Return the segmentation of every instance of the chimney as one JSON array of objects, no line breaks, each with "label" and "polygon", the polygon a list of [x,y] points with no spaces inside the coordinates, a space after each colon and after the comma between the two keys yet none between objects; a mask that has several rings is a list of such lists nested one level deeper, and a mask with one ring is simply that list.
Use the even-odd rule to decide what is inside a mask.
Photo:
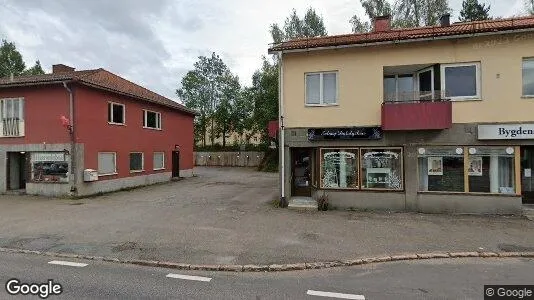
[{"label": "chimney", "polygon": [[390,30],[391,28],[391,17],[390,15],[386,15],[384,16],[378,16],[374,18],[374,32],[385,32]]},{"label": "chimney", "polygon": [[440,18],[440,23],[441,27],[451,26],[450,25],[450,16],[451,16],[448,12],[447,14],[443,14]]},{"label": "chimney", "polygon": [[75,68],[62,64],[56,64],[52,66],[52,73],[54,74],[65,73],[74,72],[75,70]]}]

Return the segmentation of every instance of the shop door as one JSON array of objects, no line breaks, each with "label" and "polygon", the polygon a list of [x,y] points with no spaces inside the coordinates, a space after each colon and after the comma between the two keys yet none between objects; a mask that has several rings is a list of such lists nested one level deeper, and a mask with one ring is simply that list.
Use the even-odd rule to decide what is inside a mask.
[{"label": "shop door", "polygon": [[521,174],[522,190],[522,194],[523,204],[534,204],[534,179],[533,175],[534,171],[534,147],[521,147]]},{"label": "shop door", "polygon": [[292,161],[292,196],[296,196],[311,197],[311,149],[307,148],[293,148],[291,153]]},{"label": "shop door", "polygon": [[26,169],[27,171],[26,157],[25,153],[13,152],[8,152],[7,155],[7,188],[10,190],[20,190],[26,188]]}]

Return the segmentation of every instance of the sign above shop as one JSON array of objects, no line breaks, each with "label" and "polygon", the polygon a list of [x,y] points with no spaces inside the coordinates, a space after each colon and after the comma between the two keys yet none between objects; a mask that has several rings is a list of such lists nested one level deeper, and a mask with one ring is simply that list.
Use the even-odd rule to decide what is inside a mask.
[{"label": "sign above shop", "polygon": [[478,140],[515,140],[534,139],[534,124],[499,124],[497,125],[478,125]]},{"label": "sign above shop", "polygon": [[329,140],[356,140],[360,139],[373,140],[381,139],[383,135],[381,127],[349,127],[347,128],[318,128],[308,129],[308,140],[312,141]]}]

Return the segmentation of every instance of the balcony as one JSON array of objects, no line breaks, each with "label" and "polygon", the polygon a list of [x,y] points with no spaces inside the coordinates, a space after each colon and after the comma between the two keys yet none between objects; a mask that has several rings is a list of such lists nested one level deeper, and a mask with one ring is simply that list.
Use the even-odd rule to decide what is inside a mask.
[{"label": "balcony", "polygon": [[20,118],[3,118],[1,123],[0,121],[0,137],[19,137],[24,136],[24,121],[19,119]]},{"label": "balcony", "polygon": [[386,96],[382,106],[381,114],[382,124],[382,129],[390,131],[397,130],[438,130],[450,128],[452,125],[452,104],[443,91],[429,91],[427,92],[418,91],[397,94],[395,98]]}]

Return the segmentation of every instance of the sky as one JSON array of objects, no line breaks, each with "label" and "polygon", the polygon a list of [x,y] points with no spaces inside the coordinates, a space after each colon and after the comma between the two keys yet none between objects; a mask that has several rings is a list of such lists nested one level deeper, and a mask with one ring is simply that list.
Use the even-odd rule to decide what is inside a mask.
[{"label": "sky", "polygon": [[[46,72],[51,72],[51,65],[61,63],[74,67],[78,70],[103,68],[174,100],[178,100],[175,93],[187,71],[192,69],[199,56],[217,53],[244,85],[250,85],[252,75],[261,65],[261,57],[266,55],[271,40],[269,29],[271,23],[282,24],[294,7],[301,16],[310,5],[323,17],[329,34],[342,34],[351,32],[349,19],[356,14],[363,18],[365,14],[358,0],[196,0],[0,0],[0,38],[14,42],[29,67],[38,59]],[[522,0],[479,0],[479,2],[491,4],[491,15],[507,17],[522,14]],[[457,20],[462,0],[448,0],[452,10],[452,21]]]}]

